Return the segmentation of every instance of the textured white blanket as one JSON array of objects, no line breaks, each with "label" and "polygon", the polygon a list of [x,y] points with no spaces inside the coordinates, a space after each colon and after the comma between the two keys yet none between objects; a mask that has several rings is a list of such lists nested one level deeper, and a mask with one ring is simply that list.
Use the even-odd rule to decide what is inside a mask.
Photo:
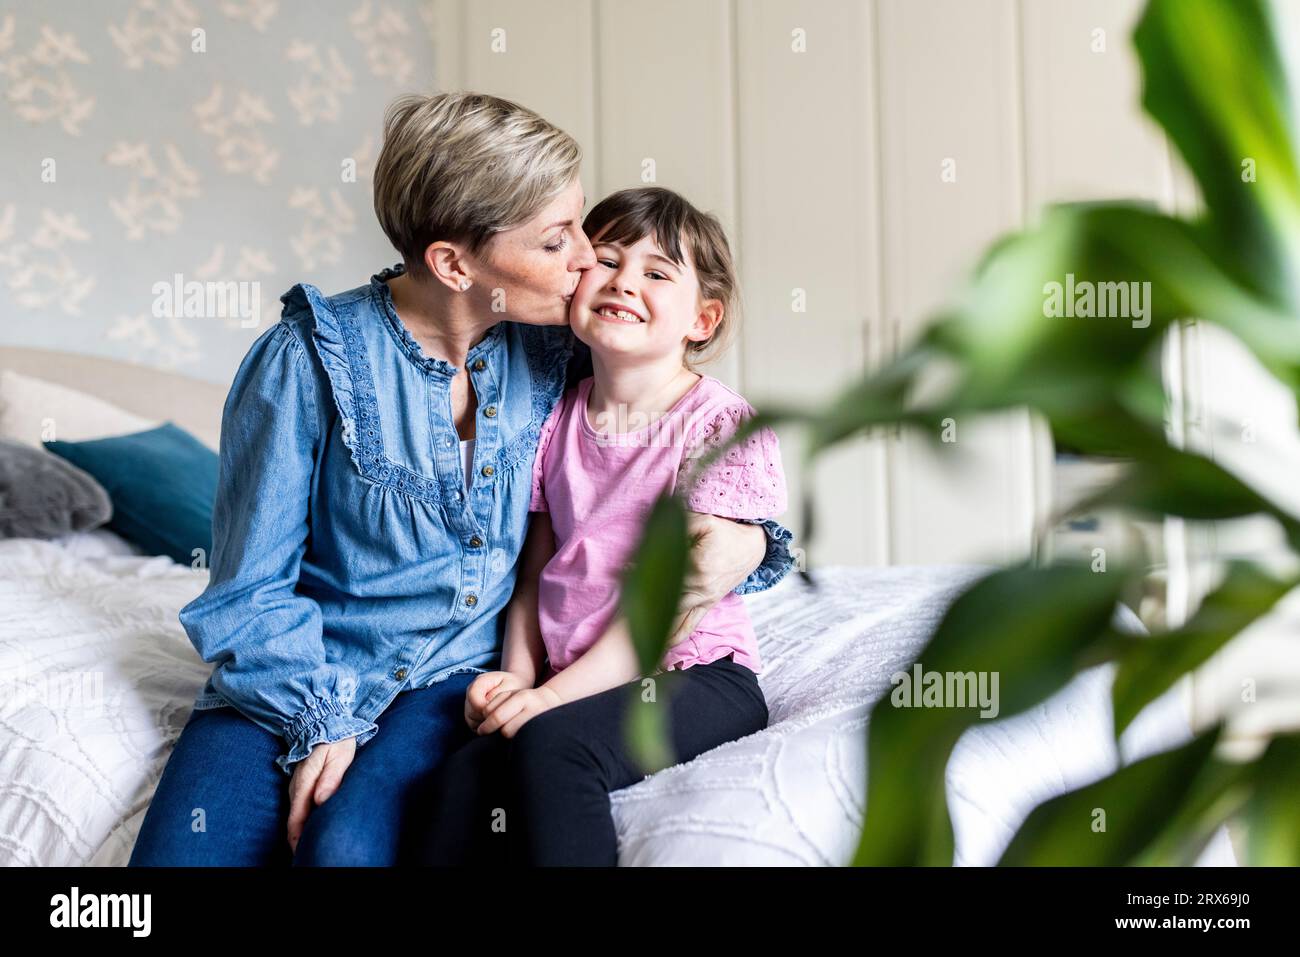
[{"label": "textured white blanket", "polygon": [[[176,618],[178,609],[202,590],[207,576],[162,558],[141,558],[105,532],[53,543],[24,540],[0,542],[0,863],[12,865],[124,865],[152,791],[209,669],[194,652]],[[771,726],[612,795],[622,864],[729,865],[842,864],[852,856],[863,811],[867,707],[919,651],[949,602],[982,570],[968,567],[830,568],[817,572],[824,587],[811,594],[791,577],[769,592],[747,598],[760,638]],[[993,864],[1029,810],[1044,799],[1107,774],[1120,759],[1112,740],[1108,698],[1108,669],[1088,671],[1047,703],[1023,715],[982,724],[964,735],[949,767],[948,784],[960,864]],[[1125,760],[1174,746],[1190,736],[1179,702],[1172,694],[1149,708],[1121,739]],[[1202,857],[1202,863],[1234,863],[1223,832]]]},{"label": "textured white blanket", "polygon": [[[827,568],[816,572],[821,588],[811,593],[793,578],[746,600],[760,638],[765,672],[759,677],[771,710],[767,730],[715,749],[692,762],[662,772],[612,795],[623,865],[838,865],[850,861],[856,848],[864,810],[866,775],[865,737],[869,705],[890,688],[890,676],[909,667],[958,593],[990,569],[966,565],[880,568]],[[968,730],[956,747],[946,775],[958,865],[994,865],[1029,812],[1043,801],[1106,776],[1125,762],[1176,746],[1190,738],[1190,727],[1176,690],[1151,704],[1114,744],[1109,693],[1113,670],[1108,666],[1088,670],[1046,702],[1018,716],[986,722]],[[1221,829],[1197,863],[1235,865],[1226,830]]]}]

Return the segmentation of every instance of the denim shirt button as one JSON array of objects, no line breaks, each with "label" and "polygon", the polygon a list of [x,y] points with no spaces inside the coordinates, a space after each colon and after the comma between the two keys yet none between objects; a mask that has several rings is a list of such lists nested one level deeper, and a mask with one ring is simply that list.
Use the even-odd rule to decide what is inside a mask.
[{"label": "denim shirt button", "polygon": [[474,536],[470,538],[469,543],[468,543],[470,547],[475,548],[481,547],[483,543],[482,539],[478,536]]},{"label": "denim shirt button", "polygon": [[399,681],[404,680],[408,673],[406,668],[402,667],[397,669],[394,673],[393,677]]},{"label": "denim shirt button", "polygon": [[489,477],[493,476],[495,471],[494,467],[491,465],[485,465],[481,471],[482,475]]},{"label": "denim shirt button", "polygon": [[465,597],[465,604],[468,606],[476,606],[478,599],[476,595],[471,593]]},{"label": "denim shirt button", "polygon": [[485,361],[482,358],[475,360],[472,366],[473,371],[482,371],[485,369],[486,365]]},{"label": "denim shirt button", "polygon": [[495,405],[488,405],[484,410],[484,415],[489,418],[495,417],[497,413],[497,409]]}]

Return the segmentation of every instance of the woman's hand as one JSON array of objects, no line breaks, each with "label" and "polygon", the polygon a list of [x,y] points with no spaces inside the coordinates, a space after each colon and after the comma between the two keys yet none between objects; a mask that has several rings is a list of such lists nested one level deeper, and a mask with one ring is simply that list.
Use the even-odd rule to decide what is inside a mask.
[{"label": "woman's hand", "polygon": [[565,703],[555,691],[544,687],[522,689],[495,696],[487,708],[484,720],[477,729],[478,735],[488,734],[500,729],[503,737],[512,738],[532,717]]},{"label": "woman's hand", "polygon": [[465,716],[467,723],[472,730],[477,730],[484,719],[490,701],[495,700],[497,696],[518,690],[530,688],[531,684],[512,672],[506,671],[496,671],[481,674],[471,684],[467,690],[465,702]]},{"label": "woman's hand", "polygon": [[355,755],[356,741],[355,737],[336,742],[317,744],[308,756],[294,766],[289,786],[290,808],[288,819],[288,841],[295,852],[309,814],[314,807],[324,803],[338,788]]},{"label": "woman's hand", "polygon": [[693,633],[702,619],[713,606],[740,584],[761,564],[766,553],[766,535],[760,526],[740,523],[708,514],[687,512],[687,529],[691,542],[691,567],[685,582],[677,626],[667,645],[675,645]]}]

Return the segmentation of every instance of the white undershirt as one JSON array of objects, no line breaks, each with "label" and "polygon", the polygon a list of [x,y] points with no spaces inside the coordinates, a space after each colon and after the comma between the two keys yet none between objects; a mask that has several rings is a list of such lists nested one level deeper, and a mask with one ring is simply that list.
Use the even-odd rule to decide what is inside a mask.
[{"label": "white undershirt", "polygon": [[460,447],[462,456],[465,487],[468,489],[471,482],[471,474],[474,449],[476,439],[460,440]]}]

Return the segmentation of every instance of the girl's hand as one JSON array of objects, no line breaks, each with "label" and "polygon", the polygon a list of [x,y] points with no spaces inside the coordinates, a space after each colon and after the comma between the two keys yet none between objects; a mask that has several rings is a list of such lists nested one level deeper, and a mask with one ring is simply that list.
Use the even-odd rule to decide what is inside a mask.
[{"label": "girl's hand", "polygon": [[465,702],[465,716],[467,723],[472,730],[477,729],[483,720],[489,702],[496,699],[498,695],[506,694],[512,691],[528,688],[528,683],[514,673],[506,671],[497,671],[480,674],[472,683],[467,690]]},{"label": "girl's hand", "polygon": [[543,686],[535,689],[522,689],[495,696],[489,704],[485,713],[485,719],[477,729],[478,735],[488,734],[500,729],[504,737],[511,738],[533,717],[564,703],[556,692]]}]

